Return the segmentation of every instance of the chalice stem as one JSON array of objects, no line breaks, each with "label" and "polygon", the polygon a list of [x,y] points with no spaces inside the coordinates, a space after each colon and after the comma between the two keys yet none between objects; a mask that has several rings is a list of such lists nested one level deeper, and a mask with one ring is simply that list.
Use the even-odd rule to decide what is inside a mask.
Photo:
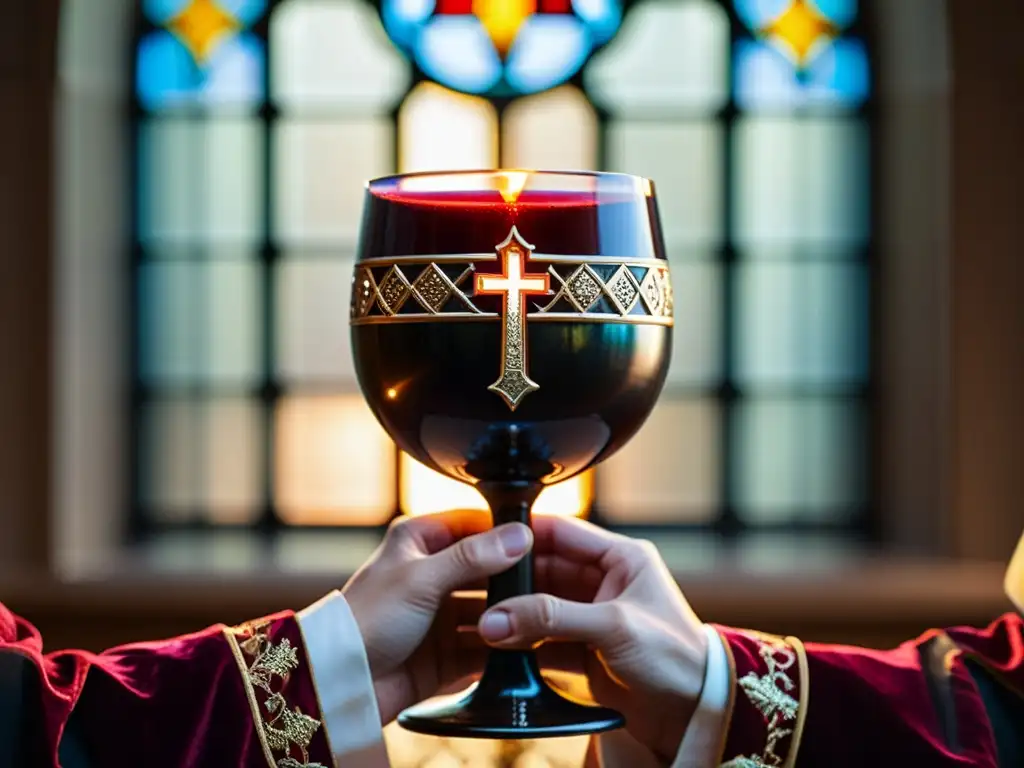
[{"label": "chalice stem", "polygon": [[[529,527],[531,523],[531,508],[543,488],[540,484],[523,481],[519,482],[480,483],[477,487],[489,505],[495,526],[513,522],[520,522]],[[532,549],[522,559],[509,569],[492,577],[489,583],[486,606],[490,607],[508,598],[534,592],[533,554]]]}]

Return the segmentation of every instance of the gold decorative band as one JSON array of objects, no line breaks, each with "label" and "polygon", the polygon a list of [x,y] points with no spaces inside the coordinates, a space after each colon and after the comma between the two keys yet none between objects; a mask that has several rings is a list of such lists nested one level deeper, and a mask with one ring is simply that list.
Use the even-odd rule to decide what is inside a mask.
[{"label": "gold decorative band", "polygon": [[[547,272],[535,274],[539,278],[547,277],[549,288],[545,295],[530,295],[526,302],[526,318],[531,322],[604,322],[671,326],[673,322],[673,297],[669,269],[665,260],[553,255],[529,253],[529,263],[541,262],[547,265]],[[352,325],[422,322],[498,321],[503,317],[499,307],[479,300],[487,294],[476,290],[476,262],[495,261],[495,256],[468,254],[433,256],[403,256],[362,261],[355,268],[350,316]]]}]

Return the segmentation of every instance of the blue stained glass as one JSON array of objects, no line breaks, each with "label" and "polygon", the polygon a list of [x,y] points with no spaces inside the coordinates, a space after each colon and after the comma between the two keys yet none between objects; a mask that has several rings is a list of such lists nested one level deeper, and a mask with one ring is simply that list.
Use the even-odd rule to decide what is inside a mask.
[{"label": "blue stained glass", "polygon": [[258,20],[267,8],[267,0],[216,0],[218,5],[237,19],[243,24],[248,26]]},{"label": "blue stained glass", "polygon": [[622,19],[620,3],[616,0],[572,0],[572,6],[577,15],[587,24],[593,46],[600,45],[611,39],[619,28]]},{"label": "blue stained glass", "polygon": [[202,65],[197,64],[189,50],[170,32],[161,31],[149,34],[139,43],[136,87],[139,100],[147,109],[156,110],[196,104],[246,106],[255,105],[264,98],[263,89],[265,58],[263,43],[251,34],[239,34],[224,41],[214,50],[209,60]]},{"label": "blue stained glass", "polygon": [[573,75],[585,62],[592,49],[586,29],[580,21],[571,16],[534,16],[528,18],[521,28],[510,51],[506,67],[506,80],[516,91],[527,93],[543,90],[563,82]]},{"label": "blue stained glass", "polygon": [[[754,33],[778,18],[792,4],[793,0],[735,0],[734,5],[739,19]],[[822,15],[841,28],[851,24],[857,14],[857,0],[806,0]]]},{"label": "blue stained glass", "polygon": [[417,41],[416,56],[419,67],[431,78],[446,86],[468,93],[483,93],[495,86],[502,76],[502,65],[490,38],[482,25],[475,16],[447,16],[434,18],[422,31]]},{"label": "blue stained glass", "polygon": [[[264,12],[267,6],[267,0],[214,0],[216,5],[246,26],[255,22]],[[143,10],[147,17],[155,24],[165,24],[183,11],[191,4],[194,0],[143,0]]]},{"label": "blue stained glass", "polygon": [[390,38],[401,47],[413,48],[424,24],[429,18],[435,7],[435,0],[393,0],[382,5],[381,14],[385,29]]},{"label": "blue stained glass", "polygon": [[738,106],[744,110],[795,108],[808,105],[854,107],[859,106],[868,98],[870,91],[870,77],[867,50],[859,40],[840,39],[827,46],[810,62],[803,73],[799,74],[791,61],[772,45],[750,40],[739,41],[735,48],[735,95]]},{"label": "blue stained glass", "polygon": [[143,0],[143,10],[146,16],[155,24],[163,24],[179,14],[190,4],[191,0]]}]

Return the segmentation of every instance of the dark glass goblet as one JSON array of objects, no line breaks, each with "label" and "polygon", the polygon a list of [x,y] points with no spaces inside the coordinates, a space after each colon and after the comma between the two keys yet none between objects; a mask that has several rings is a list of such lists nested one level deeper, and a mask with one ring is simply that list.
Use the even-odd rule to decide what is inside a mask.
[{"label": "dark glass goblet", "polygon": [[[531,505],[546,485],[569,479],[613,454],[639,429],[660,395],[669,363],[672,327],[672,295],[653,187],[648,180],[620,174],[488,171],[415,174],[378,179],[368,184],[351,310],[352,344],[358,380],[372,410],[399,447],[424,464],[448,476],[474,485],[488,502],[495,524],[518,521],[529,525]],[[398,723],[410,730],[442,737],[532,738],[602,732],[625,724],[619,712],[569,699],[546,685],[533,652],[493,650],[480,682],[458,700],[420,704],[402,713]],[[529,555],[513,568],[490,579],[488,605],[533,591],[533,559]]]}]

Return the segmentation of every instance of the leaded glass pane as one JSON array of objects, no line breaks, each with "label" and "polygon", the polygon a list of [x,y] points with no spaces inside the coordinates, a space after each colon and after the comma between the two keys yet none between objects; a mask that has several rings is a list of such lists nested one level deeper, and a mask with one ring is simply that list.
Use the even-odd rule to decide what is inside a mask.
[{"label": "leaded glass pane", "polygon": [[262,317],[257,264],[241,255],[200,260],[172,256],[147,262],[139,266],[139,372],[143,381],[159,387],[179,387],[202,383],[241,387],[255,385],[261,366],[260,332]]},{"label": "leaded glass pane", "polygon": [[724,106],[728,99],[729,53],[729,27],[727,15],[718,3],[709,0],[649,0],[633,8],[615,39],[599,53],[585,70],[584,81],[594,99],[617,115],[634,118],[644,113],[659,115],[712,113]]},{"label": "leaded glass pane", "polygon": [[262,234],[263,164],[264,141],[259,123],[252,119],[217,118],[205,119],[179,118],[152,118],[142,122],[138,129],[139,155],[138,226],[140,239],[146,243],[166,242],[204,244],[258,242]]},{"label": "leaded glass pane", "polygon": [[498,123],[497,112],[491,103],[483,99],[459,94],[432,83],[424,82],[415,87],[405,99],[398,116],[398,165],[402,172],[433,170],[455,170],[492,168],[498,165]]},{"label": "leaded glass pane", "polygon": [[508,168],[526,168],[572,170],[590,170],[596,167],[598,126],[595,112],[584,94],[575,86],[562,86],[552,91],[516,100],[506,111],[503,123],[502,166]]},{"label": "leaded glass pane", "polygon": [[619,524],[706,522],[713,520],[719,501],[719,461],[720,421],[718,404],[708,399],[663,398],[638,433],[616,454],[602,465],[598,475],[598,495],[604,519]]},{"label": "leaded glass pane", "polygon": [[347,396],[286,396],[277,404],[274,429],[274,499],[283,521],[290,524],[353,525],[380,525],[387,521],[395,508],[395,453],[393,445],[360,395]]},{"label": "leaded glass pane", "polygon": [[859,120],[832,118],[786,118],[746,117],[735,124],[733,139],[734,153],[733,198],[736,242],[742,247],[752,249],[800,244],[819,247],[857,245],[866,242],[869,232],[869,148],[867,127]]},{"label": "leaded glass pane", "polygon": [[271,18],[270,44],[274,54],[271,60],[271,98],[289,111],[313,108],[342,111],[358,111],[367,114],[383,114],[398,101],[408,86],[410,72],[408,64],[385,36],[373,7],[364,0],[289,0],[278,7]]},{"label": "leaded glass pane", "polygon": [[391,169],[391,151],[393,131],[390,121],[383,118],[369,118],[342,120],[303,120],[295,118],[278,120],[274,130],[275,235],[280,244],[311,246],[336,245],[352,248],[358,235],[366,180],[388,173]]},{"label": "leaded glass pane", "polygon": [[275,370],[281,378],[293,386],[312,385],[355,386],[348,320],[354,261],[351,257],[337,257],[320,254],[309,255],[287,254],[277,263],[276,294]]},{"label": "leaded glass pane", "polygon": [[731,453],[734,501],[741,519],[751,525],[795,522],[845,523],[866,501],[866,430],[864,406],[858,401],[820,397],[803,399],[789,398],[756,398],[743,400],[737,405],[732,418]]}]

